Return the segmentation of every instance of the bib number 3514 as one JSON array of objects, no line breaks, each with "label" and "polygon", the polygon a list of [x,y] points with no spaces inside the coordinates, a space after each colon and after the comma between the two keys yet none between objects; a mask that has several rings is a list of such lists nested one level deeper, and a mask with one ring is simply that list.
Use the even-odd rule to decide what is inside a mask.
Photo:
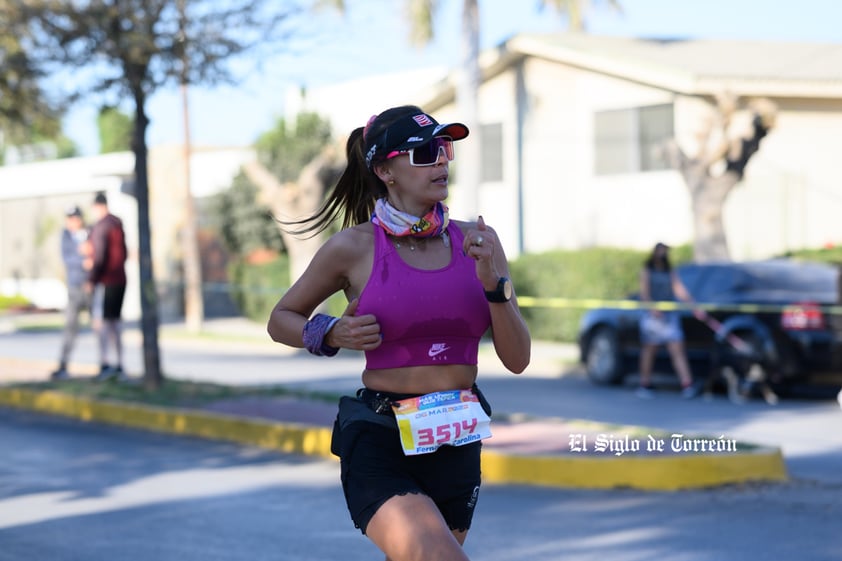
[{"label": "bib number 3514", "polygon": [[478,399],[471,390],[455,390],[428,394],[399,401],[393,405],[399,430],[402,447],[406,455],[415,455],[433,452],[443,445],[458,446],[477,441],[491,436],[489,416],[483,411]]}]

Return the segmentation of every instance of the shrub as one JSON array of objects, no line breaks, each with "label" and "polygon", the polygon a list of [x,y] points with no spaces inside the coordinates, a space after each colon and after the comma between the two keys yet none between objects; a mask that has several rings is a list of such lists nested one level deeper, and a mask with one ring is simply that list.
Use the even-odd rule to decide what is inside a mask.
[{"label": "shrub", "polygon": [[234,262],[229,267],[229,277],[231,285],[231,298],[237,305],[242,315],[255,321],[265,322],[278,299],[289,286],[289,271],[288,258],[285,254],[276,259],[263,263],[251,264],[241,261]]},{"label": "shrub", "polygon": [[786,253],[781,257],[817,262],[827,263],[833,265],[838,265],[842,264],[842,247],[830,247],[830,248],[794,250]]},{"label": "shrub", "polygon": [[31,302],[24,297],[19,295],[13,296],[8,296],[0,295],[0,312],[4,311],[25,309],[31,307]]},{"label": "shrub", "polygon": [[[592,248],[574,251],[556,251],[522,256],[510,264],[512,277],[519,297],[528,296],[539,298],[563,298],[583,301],[567,303],[560,307],[548,307],[544,305],[529,306],[521,304],[522,311],[529,326],[533,339],[560,341],[576,341],[580,319],[588,307],[599,306],[598,301],[623,299],[638,291],[639,272],[649,252],[645,251],[609,248]],[[674,266],[688,261],[693,251],[688,245],[672,249],[671,258]]]}]

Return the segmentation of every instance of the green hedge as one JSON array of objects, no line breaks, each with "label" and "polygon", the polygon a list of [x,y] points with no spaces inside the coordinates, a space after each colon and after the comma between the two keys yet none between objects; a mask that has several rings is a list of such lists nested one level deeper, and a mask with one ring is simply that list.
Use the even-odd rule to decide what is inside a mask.
[{"label": "green hedge", "polygon": [[230,265],[228,271],[232,299],[238,307],[243,316],[256,321],[265,322],[270,312],[280,297],[289,286],[289,267],[287,255],[282,255],[273,261],[263,264],[249,264],[242,262],[235,262]]},{"label": "green hedge", "polygon": [[[239,262],[231,264],[228,271],[231,287],[231,297],[243,316],[256,321],[265,322],[274,306],[290,285],[289,266],[289,260],[287,254],[282,254],[276,260],[263,264],[250,264]],[[339,293],[332,296],[327,303],[327,313],[337,316],[341,315],[348,304],[343,294]]]},{"label": "green hedge", "polygon": [[796,250],[785,253],[782,257],[817,262],[827,263],[833,265],[838,265],[842,264],[842,247],[829,247],[831,248],[813,249],[806,249]]},{"label": "green hedge", "polygon": [[31,306],[31,302],[26,298],[20,295],[12,296],[6,296],[0,295],[0,311],[24,309]]},{"label": "green hedge", "polygon": [[[641,253],[612,249],[591,249],[580,251],[556,251],[539,254],[525,255],[510,263],[511,275],[519,297],[529,296],[539,298],[598,298],[613,299],[624,296],[636,289],[639,270],[644,257]],[[580,308],[521,307],[534,339],[566,341],[575,340],[580,319],[585,310]]]},{"label": "green hedge", "polygon": [[[622,299],[638,290],[639,272],[648,255],[648,251],[607,248],[594,248],[574,251],[555,251],[538,254],[524,255],[510,263],[512,277],[519,297],[528,296],[539,298],[596,299]],[[533,339],[560,341],[576,341],[580,319],[587,309],[583,307],[560,308],[530,307],[523,305],[522,311],[529,326]],[[675,265],[688,261],[692,251],[688,245],[673,248],[671,257]]]}]

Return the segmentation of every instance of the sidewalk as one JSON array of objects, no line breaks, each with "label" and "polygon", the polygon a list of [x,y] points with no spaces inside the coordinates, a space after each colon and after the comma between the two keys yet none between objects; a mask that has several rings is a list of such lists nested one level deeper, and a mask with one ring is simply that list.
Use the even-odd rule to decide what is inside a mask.
[{"label": "sidewalk", "polygon": [[[668,434],[652,434],[640,427],[619,427],[566,419],[513,417],[502,412],[493,418],[492,437],[484,442],[483,477],[489,483],[542,485],[562,487],[603,488],[626,487],[655,490],[687,489],[751,481],[784,481],[787,477],[780,449],[742,446],[738,452],[727,451],[727,442],[705,439],[672,442]],[[294,453],[336,458],[329,453],[330,432],[336,412],[336,404],[291,397],[253,397],[219,400],[197,409],[160,408],[136,404],[89,400],[55,392],[42,392],[10,385],[10,381],[43,381],[54,363],[45,360],[0,355],[0,405],[182,435],[222,439]],[[203,336],[190,335],[181,325],[162,326],[160,335],[170,344],[229,353],[244,360],[268,341],[263,326],[237,318],[205,322]],[[560,363],[577,360],[575,346],[535,342],[530,376],[552,375]],[[486,349],[481,357],[484,372],[502,369]],[[307,368],[309,357],[291,353],[288,359],[297,368]],[[126,345],[133,345],[140,340],[136,328],[126,332]],[[7,318],[0,323],[11,334],[20,325]],[[73,372],[91,376],[96,368],[90,363]],[[347,359],[354,369],[354,357]]]}]

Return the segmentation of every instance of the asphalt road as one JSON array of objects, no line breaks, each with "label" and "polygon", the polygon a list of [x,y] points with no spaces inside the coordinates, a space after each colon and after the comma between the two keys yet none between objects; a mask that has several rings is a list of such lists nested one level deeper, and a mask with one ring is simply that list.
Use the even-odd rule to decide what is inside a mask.
[{"label": "asphalt road", "polygon": [[[161,435],[0,408],[0,561],[156,561],[369,560],[383,557],[352,525],[345,509],[338,481],[338,466],[334,461],[299,457],[223,443]],[[842,485],[799,480],[785,484],[732,486],[712,490],[660,493],[625,490],[595,491],[485,485],[466,549],[472,559],[556,561],[671,559],[681,561],[742,561],[759,559],[810,561],[838,561],[842,543],[838,522],[842,516]]]}]

